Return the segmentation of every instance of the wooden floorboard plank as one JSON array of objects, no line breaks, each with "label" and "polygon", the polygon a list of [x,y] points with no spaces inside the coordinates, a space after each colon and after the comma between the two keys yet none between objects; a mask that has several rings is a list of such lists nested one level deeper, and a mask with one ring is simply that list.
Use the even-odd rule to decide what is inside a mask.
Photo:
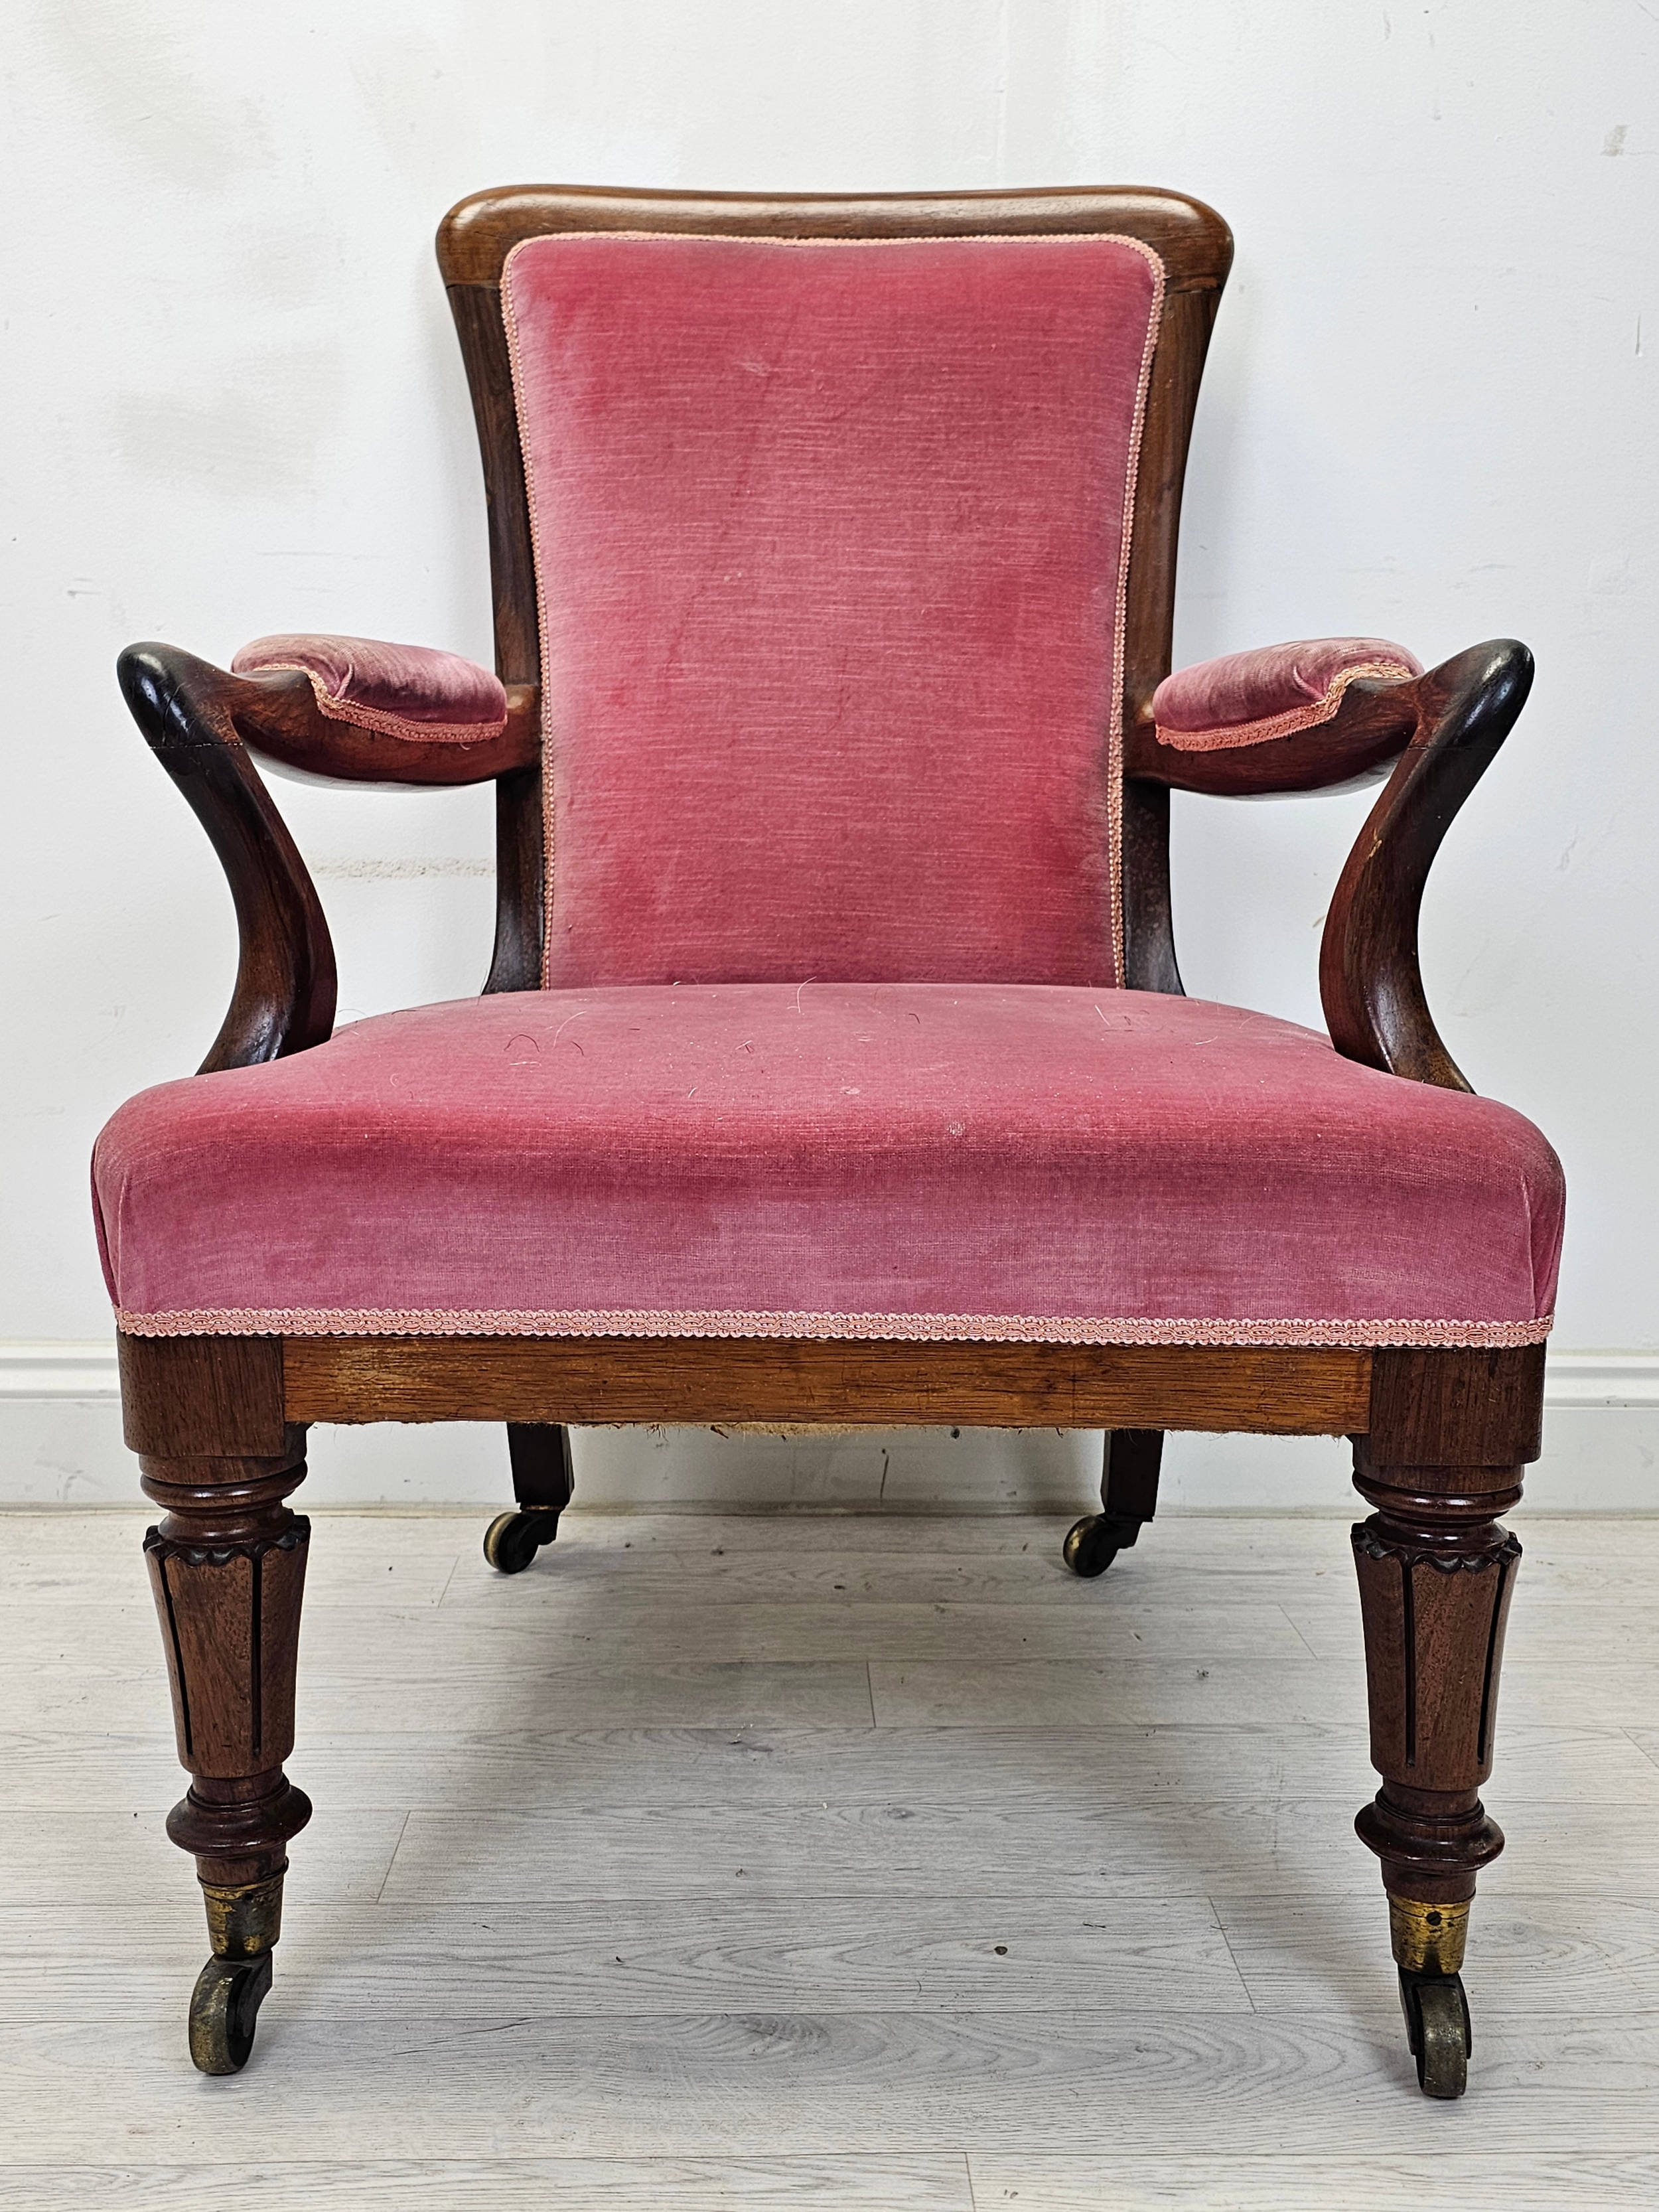
[{"label": "wooden floorboard plank", "polygon": [[[183,1792],[186,1778],[176,1770],[168,1796],[142,1808],[92,1810],[65,1807],[48,1823],[34,1811],[0,1811],[0,1906],[67,1904],[84,1899],[95,1881],[96,1894],[113,1905],[137,1905],[168,1892],[187,1896],[194,1885],[191,1865],[166,1838],[165,1807]],[[352,1813],[323,1804],[293,1850],[307,1857],[293,1889],[322,1899],[374,1899],[386,1882],[407,1814],[392,1808]]]},{"label": "wooden floorboard plank", "polygon": [[[1187,2158],[1176,2146],[1164,2156],[1102,2159],[1082,2151],[1068,2154],[1039,2151],[1023,2155],[975,2154],[969,2162],[976,2212],[1018,2205],[1018,2212],[1450,2212],[1491,2207],[1491,2212],[1626,2212],[1659,2203],[1659,2153],[1607,2156],[1589,2146],[1567,2154],[1541,2156],[1520,2144],[1498,2145],[1473,2155],[1443,2139],[1429,2147],[1358,2154],[1336,2146],[1290,2162],[1267,2155]],[[1428,2134],[1443,2137],[1446,2131],[1430,2124]]]},{"label": "wooden floorboard plank", "polygon": [[[1466,1982],[1481,2014],[1490,2003],[1520,2010],[1547,1988],[1549,2005],[1577,2015],[1604,2007],[1610,2014],[1659,2015],[1659,1850],[1644,1854],[1628,1869],[1625,1889],[1607,1892],[1522,1888],[1516,1878],[1485,1880],[1471,1915]],[[1313,1997],[1323,2005],[1339,1992],[1356,2001],[1369,2001],[1377,1984],[1376,1938],[1382,1924],[1383,1900],[1330,1893],[1254,1898],[1218,1893],[1213,1905],[1256,2010],[1295,2013]]]},{"label": "wooden floorboard plank", "polygon": [[576,2014],[319,2019],[288,2002],[280,1977],[261,2017],[258,2069],[230,2090],[183,2071],[181,2011],[120,2034],[119,2055],[100,2049],[93,2115],[85,2029],[78,2024],[0,2029],[0,2159],[84,2161],[90,2124],[127,2157],[148,2133],[173,2160],[222,2157],[228,2114],[247,2112],[263,2143],[303,2147],[309,2158],[362,2158],[367,2123],[410,2159],[522,2155],[734,2156],[786,2141],[793,2155],[1015,2153],[1085,2135],[1103,2158],[1178,2144],[1185,2155],[1328,2156],[1336,2141],[1358,2158],[1393,2155],[1403,2142],[1453,2140],[1465,2152],[1514,2145],[1518,2127],[1538,2153],[1650,2154],[1659,2077],[1659,2022],[1562,2015],[1489,2021],[1480,2032],[1469,2099],[1449,2118],[1419,2101],[1390,1990],[1358,2021],[1347,2012],[1204,2016],[1146,2012],[1132,2018],[1056,2008],[1046,2014],[738,2013],[611,2017]]},{"label": "wooden floorboard plank", "polygon": [[[797,1722],[842,1728],[872,1723],[866,1664],[860,1659],[830,1662],[723,1662],[590,1669],[568,1651],[562,1665],[514,1669],[471,1668],[459,1680],[436,1664],[395,1673],[330,1673],[312,1664],[302,1630],[299,1711],[349,1711],[359,1728],[390,1730],[424,1717],[435,1730],[486,1725],[728,1727]],[[135,1660],[102,1668],[79,1660],[33,1669],[0,1666],[0,1709],[27,1709],[36,1727],[106,1727],[122,1734],[152,1725],[165,1711],[165,1680]]]},{"label": "wooden floorboard plank", "polygon": [[[306,1674],[441,1673],[453,1680],[573,1663],[611,1676],[623,1668],[686,1663],[799,1663],[915,1659],[980,1664],[1036,1658],[1198,1664],[1224,1659],[1306,1662],[1310,1654],[1282,1609],[1273,1606],[1105,1608],[1079,1613],[1042,1605],[866,1604],[850,1599],[791,1605],[747,1602],[699,1610],[584,1593],[557,1612],[514,1609],[510,1586],[494,1613],[394,1609],[379,1605],[306,1604]],[[12,1631],[70,1659],[95,1650],[101,1664],[144,1664],[160,1646],[149,1593],[123,1606],[71,1605],[31,1600],[8,1608]],[[1357,1616],[1350,1642],[1358,1647]]]},{"label": "wooden floorboard plank", "polygon": [[383,2207],[396,2212],[727,2212],[736,2205],[757,2212],[975,2212],[965,2159],[948,2153],[939,2156],[881,2156],[657,2158],[315,2159],[288,2157],[266,2164],[14,2166],[0,2180],[0,2198],[49,2212],[60,2206],[88,2212],[224,2212],[230,2204],[262,2212],[351,2212],[354,2207]]},{"label": "wooden floorboard plank", "polygon": [[[1363,1729],[1366,1711],[1363,1654],[1355,1650],[1347,1656],[1266,1662],[1218,1659],[1209,1666],[1070,1660],[993,1663],[969,1669],[945,1662],[872,1661],[871,1684],[878,1727],[1087,1726],[1092,1718],[1118,1725],[1240,1724],[1272,1710],[1293,1724],[1333,1723],[1346,1718]],[[1610,1658],[1599,1667],[1568,1670],[1551,1660],[1524,1657],[1504,1668],[1497,1741],[1501,1759],[1503,1731],[1511,1722],[1566,1726],[1582,1719],[1626,1729],[1650,1720],[1654,1709],[1654,1668],[1650,1660]]]},{"label": "wooden floorboard plank", "polygon": [[[1083,1610],[1115,1602],[1127,1587],[1140,1603],[1182,1605],[1354,1593],[1347,1521],[1340,1496],[1332,1517],[1164,1516],[1100,1583],[1081,1583],[1065,1573],[1058,1557],[1066,1519],[1048,1516],[795,1512],[640,1514],[569,1511],[557,1543],[511,1584],[515,1605],[558,1604],[572,1579],[624,1580],[641,1597],[678,1604],[696,1603],[821,1596],[852,1570],[852,1593],[869,1600],[923,1603],[969,1597],[984,1603],[1040,1596]],[[302,1488],[294,1503],[313,1516],[310,1585],[334,1584],[345,1600],[368,1590],[389,1561],[457,1567],[444,1604],[494,1603],[503,1585],[482,1560],[480,1540],[489,1511],[359,1514],[316,1509]],[[143,1594],[142,1537],[155,1508],[90,1513],[0,1511],[0,1595],[125,1596]],[[1509,1517],[1526,1547],[1520,1594],[1523,1601],[1645,1590],[1659,1565],[1659,1520],[1619,1520],[1613,1545],[1607,1516],[1527,1516],[1524,1508]]]},{"label": "wooden floorboard plank", "polygon": [[[1152,1790],[1202,1798],[1332,1797],[1357,1806],[1377,1787],[1363,1738],[1351,1723],[1024,1729],[815,1728],[787,1723],[720,1728],[627,1727],[568,1729],[547,1723],[456,1730],[405,1724],[391,1731],[362,1723],[347,1683],[326,1698],[306,1674],[294,1771],[319,1806],[340,1812],[392,1807],[550,1813],[612,1802],[647,1814],[690,1805],[750,1806],[940,1799],[954,1804],[1054,1802]],[[17,1725],[0,1733],[0,1807],[125,1811],[169,1802],[181,1787],[158,1656],[145,1731]],[[1627,1731],[1513,1723],[1505,1717],[1492,1795],[1505,1811],[1537,1805],[1659,1804],[1659,1765]]]},{"label": "wooden floorboard plank", "polygon": [[[284,1990],[308,2015],[499,2016],[504,1998],[537,2008],[611,2014],[682,2011],[718,1999],[726,2011],[1045,2011],[1055,2005],[1123,2011],[1249,2012],[1251,2002],[1207,1899],[1077,1899],[1021,1893],[1000,1898],[821,1897],[805,1882],[787,1897],[733,1894],[573,1903],[538,1881],[523,1884],[510,1907],[408,1904],[321,1907],[304,1899],[278,1954]],[[0,1909],[0,2021],[145,2019],[198,1962],[199,1909],[180,1892],[179,1908],[127,1934],[115,1959],[107,1954],[104,1905]]]},{"label": "wooden floorboard plank", "polygon": [[[1364,2014],[1388,1989],[1386,1907],[1376,1888],[1296,1896],[1176,1899],[1012,1896],[682,1896],[567,1901],[527,1884],[509,1905],[322,1904],[307,1895],[280,1953],[284,1990],[301,2010],[320,2018],[362,2014],[498,2018],[506,1991],[530,2008],[613,2014],[669,2013],[718,1996],[723,2010],[888,2011],[1301,2012],[1346,2003]],[[1472,1924],[1468,1980],[1480,2009],[1522,2018],[1546,1977],[1553,2004],[1577,2017],[1595,2011],[1659,2016],[1659,1911],[1647,1893],[1587,1893],[1571,1899],[1500,1887],[1481,1899]],[[195,1899],[175,1887],[110,1956],[104,1905],[46,1905],[0,1908],[0,2021],[144,2019],[192,1972],[202,1937]]]},{"label": "wooden floorboard plank", "polygon": [[[1025,1886],[1083,1902],[1099,1897],[1278,1894],[1371,1888],[1376,1866],[1352,1834],[1352,1799],[1247,1799],[1103,1790],[1091,1798],[956,1806],[913,1796],[886,1801],[750,1809],[736,1819],[722,1808],[685,1808],[648,1818],[625,1806],[562,1814],[411,1811],[385,1889],[386,1899],[507,1904],[520,1885],[562,1868],[570,1894],[612,1897],[746,1887],[749,1893],[790,1894],[807,1877],[821,1891],[848,1895],[1002,1894]],[[1631,1885],[1632,1868],[1655,1868],[1654,1820],[1650,1807],[1533,1808],[1511,1831],[1509,1856],[1485,1879],[1483,1895],[1504,1885],[1616,1892]]]},{"label": "wooden floorboard plank", "polygon": [[[1510,1666],[1540,1666],[1596,1674],[1611,1661],[1646,1664],[1659,1648],[1659,1607],[1637,1597],[1613,1608],[1598,1607],[1583,1598],[1553,1595],[1546,1599],[1530,1588],[1523,1572],[1511,1605],[1505,1644],[1505,1680]],[[1353,1653],[1358,1635],[1358,1595],[1346,1591],[1311,1601],[1286,1600],[1282,1609],[1304,1640],[1322,1658],[1346,1659]]]}]

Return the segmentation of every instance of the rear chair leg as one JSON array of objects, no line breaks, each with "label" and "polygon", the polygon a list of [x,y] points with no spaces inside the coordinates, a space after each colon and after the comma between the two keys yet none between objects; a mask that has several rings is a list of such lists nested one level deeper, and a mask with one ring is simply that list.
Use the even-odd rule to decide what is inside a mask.
[{"label": "rear chair leg", "polygon": [[1472,2033],[1461,1976],[1467,1926],[1478,1872],[1501,1852],[1504,1839],[1477,1795],[1492,1770],[1497,1698],[1507,1613],[1521,1555],[1520,1542],[1495,1519],[1521,1497],[1521,1468],[1375,1467],[1357,1439],[1355,1486],[1377,1510],[1352,1531],[1365,1638],[1372,1759],[1383,1785],[1355,1822],[1360,1838],[1380,1857],[1407,2035],[1423,2090],[1432,2097],[1462,2095]]},{"label": "rear chair leg", "polygon": [[279,1936],[287,1841],[309,1820],[312,1805],[282,1771],[293,1746],[295,1668],[309,1523],[283,1504],[305,1477],[301,1431],[292,1431],[292,1449],[276,1458],[141,1458],[143,1490],[166,1513],[143,1541],[166,1650],[180,1762],[192,1776],[189,1792],[167,1819],[171,1839],[196,1856],[213,1953],[198,1980],[188,2014],[191,2057],[204,2073],[237,2073],[251,2055],[257,2012],[271,1984],[271,1953]]},{"label": "rear chair leg", "polygon": [[508,1447],[517,1509],[497,1516],[485,1531],[483,1553],[489,1564],[503,1573],[516,1573],[529,1566],[541,1547],[556,1540],[559,1518],[574,1492],[574,1474],[568,1429],[562,1425],[507,1424]]},{"label": "rear chair leg", "polygon": [[1155,1516],[1164,1439],[1162,1431],[1127,1430],[1107,1432],[1102,1489],[1103,1512],[1076,1522],[1064,1540],[1063,1556],[1066,1565],[1080,1577],[1093,1577],[1105,1571],[1121,1549],[1134,1545],[1142,1525]]}]

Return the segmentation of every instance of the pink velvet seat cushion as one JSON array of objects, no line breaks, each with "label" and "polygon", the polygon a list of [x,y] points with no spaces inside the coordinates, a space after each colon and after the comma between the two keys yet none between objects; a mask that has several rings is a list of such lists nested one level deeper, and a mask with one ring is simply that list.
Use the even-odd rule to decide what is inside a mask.
[{"label": "pink velvet seat cushion", "polygon": [[297,1057],[161,1085],[124,1105],[99,1139],[94,1176],[110,1281],[123,1328],[141,1333],[358,1331],[803,1334],[1222,1342],[1514,1344],[1542,1337],[1552,1307],[1564,1200],[1558,1163],[1537,1130],[1502,1104],[1359,1068],[1310,1031],[1264,1016],[1184,999],[1055,987],[791,984],[586,989],[488,997],[362,1021]]},{"label": "pink velvet seat cushion", "polygon": [[1113,982],[1118,972],[1121,591],[1143,394],[1161,297],[1162,266],[1139,242],[1102,236],[817,240],[585,234],[529,240],[511,254],[504,284],[541,598],[550,883],[546,975],[550,985],[799,978]]},{"label": "pink velvet seat cushion", "polygon": [[1152,711],[1159,740],[1182,750],[1214,750],[1260,743],[1322,724],[1335,716],[1349,685],[1362,678],[1398,681],[1423,674],[1422,665],[1410,651],[1388,641],[1364,636],[1295,641],[1226,655],[1176,672],[1163,681],[1153,695]]},{"label": "pink velvet seat cushion", "polygon": [[474,744],[506,729],[507,710],[504,688],[495,674],[459,654],[436,649],[336,635],[276,634],[252,641],[237,651],[231,664],[233,672],[246,676],[272,670],[296,670],[307,675],[323,714],[361,727],[426,744],[449,742]]}]

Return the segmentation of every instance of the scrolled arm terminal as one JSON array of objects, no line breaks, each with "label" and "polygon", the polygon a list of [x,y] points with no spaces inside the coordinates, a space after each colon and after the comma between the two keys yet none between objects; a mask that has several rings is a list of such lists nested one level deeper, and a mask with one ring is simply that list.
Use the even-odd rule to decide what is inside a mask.
[{"label": "scrolled arm terminal", "polygon": [[1426,672],[1407,649],[1376,638],[1339,638],[1271,647],[1201,663],[1164,678],[1127,738],[1126,771],[1130,779],[1216,795],[1249,796],[1311,791],[1389,776],[1345,866],[1327,917],[1320,957],[1321,995],[1331,1039],[1344,1057],[1418,1081],[1467,1091],[1470,1087],[1440,1038],[1424,996],[1417,934],[1425,881],[1447,828],[1514,724],[1529,691],[1534,663],[1526,647],[1510,639],[1477,645]]},{"label": "scrolled arm terminal", "polygon": [[257,758],[307,774],[352,781],[422,786],[470,785],[534,768],[540,759],[539,693],[534,685],[503,686],[490,672],[454,654],[348,637],[284,635],[257,641],[237,654],[233,673],[163,643],[137,644],[120,655],[117,671],[125,700],[144,736],[202,822],[224,869],[237,913],[241,955],[231,1006],[200,1073],[253,1064],[302,1051],[331,1036],[336,1003],[336,964],[328,928],[313,881],[258,769]]},{"label": "scrolled arm terminal", "polygon": [[1464,1091],[1471,1089],[1439,1037],[1425,1000],[1420,974],[1418,930],[1425,882],[1445,832],[1514,725],[1528,697],[1534,672],[1532,653],[1518,641],[1500,639],[1474,647],[1436,666],[1412,685],[1417,727],[1354,844],[1328,910],[1319,959],[1322,1000],[1332,1042],[1346,1058],[1419,1081]]}]

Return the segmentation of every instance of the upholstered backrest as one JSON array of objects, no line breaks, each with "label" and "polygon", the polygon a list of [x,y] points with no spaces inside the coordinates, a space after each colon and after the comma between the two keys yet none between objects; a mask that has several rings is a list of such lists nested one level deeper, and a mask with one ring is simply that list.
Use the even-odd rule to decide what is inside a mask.
[{"label": "upholstered backrest", "polygon": [[545,981],[552,985],[810,978],[1115,983],[1121,973],[1120,719],[1126,573],[1139,441],[1164,283],[1160,258],[1138,239],[1101,234],[808,239],[592,232],[526,238],[507,257],[502,286],[542,628],[547,865]]}]

